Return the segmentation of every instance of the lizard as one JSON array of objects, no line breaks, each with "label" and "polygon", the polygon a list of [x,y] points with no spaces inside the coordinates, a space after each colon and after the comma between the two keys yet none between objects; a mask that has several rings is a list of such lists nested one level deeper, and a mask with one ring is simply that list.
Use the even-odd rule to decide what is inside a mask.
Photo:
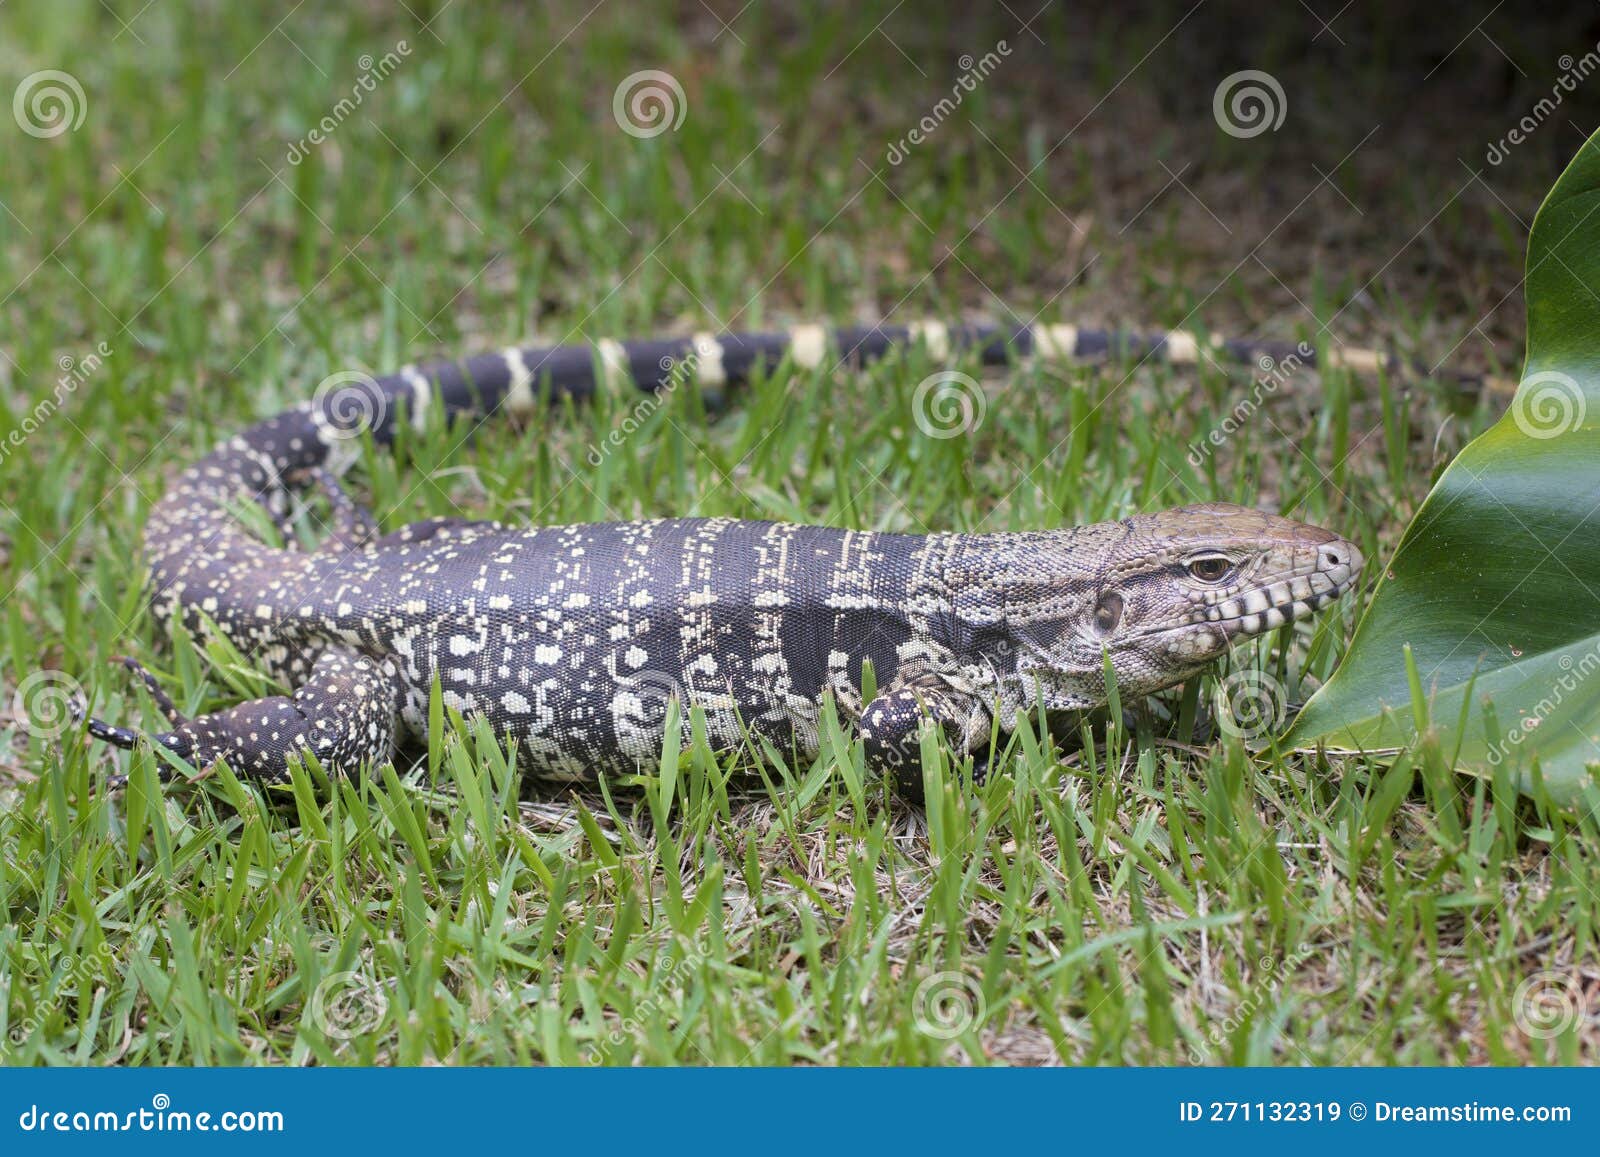
[{"label": "lizard", "polygon": [[[524,527],[446,517],[384,533],[335,477],[362,430],[382,444],[437,404],[456,414],[524,409],[620,383],[656,390],[689,365],[703,386],[731,385],[784,362],[815,369],[831,356],[865,361],[918,341],[936,357],[975,348],[982,358],[1093,356],[1113,348],[1109,336],[1053,324],[1011,331],[925,324],[828,331],[811,325],[782,332],[514,349],[379,377],[336,374],[339,386],[230,438],[182,474],[149,512],[143,540],[154,615],[199,633],[218,632],[293,691],[186,719],[150,672],[129,659],[171,727],[153,735],[88,718],[90,735],[126,749],[146,740],[203,769],[219,759],[250,778],[280,783],[308,752],[332,772],[353,773],[389,759],[403,738],[426,739],[434,686],[445,704],[510,738],[536,777],[572,781],[637,772],[659,758],[672,697],[687,741],[691,707],[700,709],[708,738],[721,750],[757,740],[814,757],[825,697],[859,733],[869,768],[920,796],[922,727],[938,727],[954,753],[981,761],[994,733],[1011,731],[1025,712],[1086,710],[1106,704],[1108,664],[1120,695],[1141,696],[1192,678],[1238,641],[1307,617],[1353,587],[1364,561],[1355,544],[1330,531],[1244,506],[1207,502],[1085,526],[1024,532],[899,534],[717,517]],[[332,511],[332,532],[314,549],[277,548],[247,528],[238,504],[256,501],[281,517],[290,492],[321,488]],[[1145,354],[1196,356],[1195,339],[1169,333],[1146,343]]]}]

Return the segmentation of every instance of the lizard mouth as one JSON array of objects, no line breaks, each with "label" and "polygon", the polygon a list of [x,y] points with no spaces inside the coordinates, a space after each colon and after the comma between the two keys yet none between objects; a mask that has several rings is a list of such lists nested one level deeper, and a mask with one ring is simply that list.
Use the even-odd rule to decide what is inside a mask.
[{"label": "lizard mouth", "polygon": [[1338,599],[1353,587],[1359,575],[1363,560],[1359,551],[1350,543],[1340,541],[1320,548],[1314,568],[1298,573],[1290,574],[1219,601],[1196,616],[1193,621],[1216,624],[1231,637],[1254,635],[1309,616]]}]

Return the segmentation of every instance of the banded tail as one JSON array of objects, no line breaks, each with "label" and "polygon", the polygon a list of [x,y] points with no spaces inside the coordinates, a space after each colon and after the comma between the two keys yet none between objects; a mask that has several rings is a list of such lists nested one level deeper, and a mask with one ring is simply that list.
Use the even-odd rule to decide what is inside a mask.
[{"label": "banded tail", "polygon": [[[273,549],[248,532],[234,515],[233,504],[252,500],[280,513],[290,487],[351,453],[351,439],[368,428],[379,442],[392,440],[402,407],[418,422],[437,400],[453,413],[532,409],[547,397],[588,398],[598,387],[658,391],[686,373],[707,387],[739,384],[788,360],[802,369],[871,361],[918,342],[936,359],[974,350],[984,364],[999,365],[1022,359],[1081,361],[1109,358],[1158,360],[1181,365],[1212,358],[1220,363],[1258,363],[1278,370],[1318,366],[1319,354],[1308,345],[1202,338],[1188,331],[1136,334],[1052,324],[1015,328],[925,322],[832,330],[806,324],[785,332],[740,333],[508,350],[377,377],[359,373],[336,374],[324,382],[316,397],[231,438],[187,471],[153,508],[144,535],[158,614],[236,614],[200,594],[217,573],[256,574],[271,570]],[[1399,358],[1368,350],[1338,349],[1319,360],[1358,371],[1400,373],[1408,368]]]},{"label": "banded tail", "polygon": [[[503,405],[521,410],[535,405],[547,382],[551,396],[590,397],[598,387],[631,387],[656,392],[686,372],[708,387],[741,384],[757,372],[774,370],[786,357],[801,369],[875,361],[896,349],[921,343],[935,360],[975,350],[984,365],[1002,365],[1030,357],[1048,361],[1148,360],[1183,366],[1210,359],[1221,364],[1265,364],[1298,368],[1343,368],[1366,374],[1430,376],[1427,367],[1382,351],[1335,346],[1320,353],[1309,344],[1202,337],[1184,330],[1145,334],[1048,324],[1012,328],[928,322],[831,329],[807,324],[785,331],[721,334],[703,333],[688,337],[514,349],[421,368],[410,367],[377,382],[390,397],[409,396],[419,412],[431,402],[435,389],[448,408],[484,411]],[[1464,388],[1501,388],[1497,379],[1452,374],[1450,381]]]}]

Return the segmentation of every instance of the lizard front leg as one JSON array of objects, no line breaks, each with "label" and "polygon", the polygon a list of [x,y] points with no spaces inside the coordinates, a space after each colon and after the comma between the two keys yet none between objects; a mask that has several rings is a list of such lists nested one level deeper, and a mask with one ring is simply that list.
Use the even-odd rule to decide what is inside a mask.
[{"label": "lizard front leg", "polygon": [[863,708],[858,729],[864,744],[868,767],[892,779],[901,792],[920,801],[924,790],[920,737],[923,726],[930,723],[939,726],[951,748],[959,754],[967,754],[987,741],[992,727],[992,714],[978,697],[957,691],[940,682],[885,688]]},{"label": "lizard front leg", "polygon": [[[371,657],[358,653],[329,649],[317,659],[307,680],[290,696],[267,697],[189,720],[176,718],[172,730],[148,738],[203,768],[222,758],[244,775],[267,782],[282,782],[287,779],[289,757],[311,752],[330,773],[354,773],[365,765],[387,760],[394,744],[397,710],[401,695],[397,678]],[[133,747],[140,737],[136,732],[90,719],[88,726],[91,735],[121,747]]]}]

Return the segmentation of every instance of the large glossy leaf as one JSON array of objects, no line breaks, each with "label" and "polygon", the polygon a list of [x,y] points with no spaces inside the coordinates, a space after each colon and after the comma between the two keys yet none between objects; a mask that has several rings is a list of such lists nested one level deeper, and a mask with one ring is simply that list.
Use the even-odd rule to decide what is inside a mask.
[{"label": "large glossy leaf", "polygon": [[1600,761],[1600,133],[1588,140],[1547,197],[1533,225],[1527,260],[1528,350],[1523,379],[1506,415],[1462,452],[1444,473],[1404,534],[1340,667],[1307,705],[1287,737],[1294,746],[1373,751],[1401,747],[1416,736],[1405,647],[1409,645],[1433,726],[1443,733],[1445,752],[1459,750],[1458,768],[1482,774],[1509,767],[1525,786],[1536,760],[1553,798],[1573,801]]}]

